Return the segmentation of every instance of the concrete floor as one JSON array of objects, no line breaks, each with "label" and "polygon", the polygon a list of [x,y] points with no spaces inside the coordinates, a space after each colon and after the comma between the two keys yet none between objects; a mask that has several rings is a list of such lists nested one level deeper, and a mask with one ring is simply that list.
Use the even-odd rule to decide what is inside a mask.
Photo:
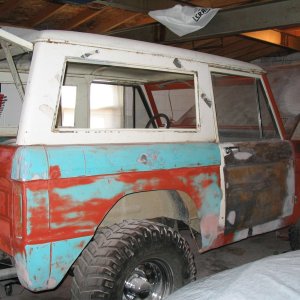
[{"label": "concrete floor", "polygon": [[[283,230],[250,238],[246,240],[233,244],[199,255],[193,241],[191,247],[193,249],[198,272],[197,275],[200,278],[228,269],[268,256],[285,252],[291,250],[287,238],[287,230]],[[18,285],[14,285],[13,292],[13,296],[5,296],[3,286],[0,285],[0,299],[7,300],[58,300],[66,300],[70,299],[70,286],[72,278],[69,275],[56,290],[39,293],[32,293],[22,288]],[[190,241],[189,237],[186,238]]]}]

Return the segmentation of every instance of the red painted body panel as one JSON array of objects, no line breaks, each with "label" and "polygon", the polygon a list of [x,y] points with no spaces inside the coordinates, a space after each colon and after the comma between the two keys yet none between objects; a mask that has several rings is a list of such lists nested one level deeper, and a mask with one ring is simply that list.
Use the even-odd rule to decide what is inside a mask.
[{"label": "red painted body panel", "polygon": [[12,222],[13,216],[12,209],[12,190],[11,173],[12,159],[17,147],[9,146],[1,146],[0,151],[0,163],[1,167],[0,170],[0,229],[0,249],[1,249],[9,254],[12,254],[12,241],[13,237]]}]

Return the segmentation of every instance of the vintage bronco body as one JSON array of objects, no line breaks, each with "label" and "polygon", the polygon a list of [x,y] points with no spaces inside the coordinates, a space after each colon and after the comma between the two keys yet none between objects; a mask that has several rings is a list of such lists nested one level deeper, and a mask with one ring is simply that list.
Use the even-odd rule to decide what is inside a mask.
[{"label": "vintage bronco body", "polygon": [[191,231],[202,252],[255,235],[292,225],[291,235],[293,248],[299,247],[300,235],[297,223],[300,213],[299,201],[300,143],[295,138],[288,140],[265,74],[261,68],[250,64],[191,51],[104,36],[83,33],[52,31],[33,31],[2,28],[1,32],[0,67],[1,99],[0,120],[0,245],[2,256],[11,258],[21,284],[32,291],[51,289],[58,285],[73,265],[75,274],[72,287],[72,299],[160,299],[195,277],[195,264],[187,243],[177,231],[184,228]]}]

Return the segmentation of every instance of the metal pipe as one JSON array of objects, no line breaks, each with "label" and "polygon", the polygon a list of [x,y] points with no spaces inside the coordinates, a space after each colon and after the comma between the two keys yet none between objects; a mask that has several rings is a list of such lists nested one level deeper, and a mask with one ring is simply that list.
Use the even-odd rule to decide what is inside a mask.
[{"label": "metal pipe", "polygon": [[6,280],[18,277],[17,275],[17,271],[15,267],[11,267],[13,268],[9,268],[1,269],[0,272],[0,280]]}]

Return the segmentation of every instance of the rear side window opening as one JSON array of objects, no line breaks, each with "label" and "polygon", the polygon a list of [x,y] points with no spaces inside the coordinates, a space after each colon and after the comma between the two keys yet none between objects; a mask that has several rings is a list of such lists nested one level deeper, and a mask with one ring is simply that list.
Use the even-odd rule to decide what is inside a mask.
[{"label": "rear side window opening", "polygon": [[196,129],[196,120],[194,75],[163,71],[133,68],[120,66],[102,65],[73,62],[67,62],[66,70],[60,95],[59,105],[55,122],[55,129],[60,130],[79,128],[86,129],[132,129],[155,128],[167,129],[171,128]]}]

